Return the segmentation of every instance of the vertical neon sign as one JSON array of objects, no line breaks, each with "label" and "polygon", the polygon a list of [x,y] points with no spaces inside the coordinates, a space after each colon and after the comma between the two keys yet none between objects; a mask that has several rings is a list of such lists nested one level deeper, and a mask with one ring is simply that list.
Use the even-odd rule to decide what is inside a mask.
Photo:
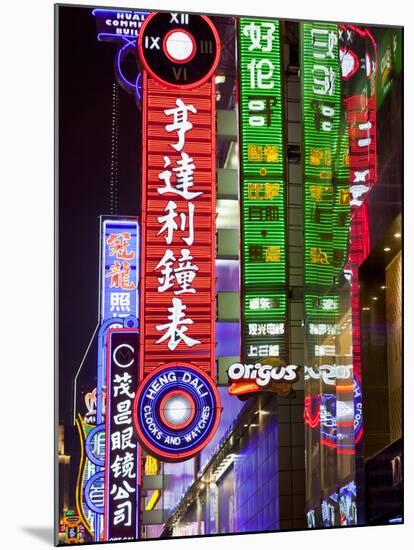
[{"label": "vertical neon sign", "polygon": [[241,254],[242,276],[242,354],[245,361],[254,361],[262,358],[286,356],[286,312],[287,308],[286,281],[285,196],[284,169],[281,52],[279,21],[253,18],[240,18],[238,29],[239,59],[239,104],[241,183],[241,227],[242,247]]},{"label": "vertical neon sign", "polygon": [[351,274],[352,347],[354,382],[358,397],[354,396],[354,413],[358,429],[355,434],[355,442],[357,454],[356,471],[359,493],[360,518],[364,521],[364,466],[362,445],[363,423],[362,396],[361,331],[359,285],[359,267],[368,255],[371,247],[370,240],[368,208],[365,200],[377,180],[377,141],[376,128],[378,59],[377,46],[369,30],[350,25],[340,25],[339,30],[342,77],[344,93],[344,106],[347,113],[350,150],[350,183],[351,207],[353,214],[350,229],[350,249],[348,270]]},{"label": "vertical neon sign", "polygon": [[121,218],[102,219],[101,240],[101,288],[100,321],[102,322],[113,317],[126,317],[131,315],[138,319],[138,259],[139,255],[138,220]]},{"label": "vertical neon sign", "polygon": [[329,288],[333,282],[333,276],[345,260],[343,250],[333,248],[333,228],[339,221],[344,225],[341,219],[334,219],[334,207],[342,204],[346,207],[349,203],[349,198],[346,194],[336,197],[333,185],[333,175],[334,161],[338,155],[340,116],[341,107],[340,100],[340,79],[337,25],[331,24],[302,23],[301,27],[303,48],[301,72],[302,76],[303,110],[303,136],[304,152],[303,157],[305,193],[304,197],[305,209],[304,229],[305,237],[305,285],[324,285]]},{"label": "vertical neon sign", "polygon": [[[142,240],[141,255],[144,268],[141,275],[140,388],[135,403],[135,426],[141,442],[154,456],[170,460],[182,460],[196,454],[212,438],[220,416],[218,394],[215,389],[215,207],[216,191],[215,172],[215,98],[214,73],[221,52],[217,30],[207,17],[180,13],[153,13],[143,22],[138,41],[138,52],[144,67],[143,91],[143,169],[142,192]],[[185,412],[178,418],[176,412],[178,407]],[[194,396],[191,387],[199,388]]]},{"label": "vertical neon sign", "polygon": [[96,387],[84,395],[87,412],[84,416],[78,415],[76,422],[79,432],[81,448],[81,457],[76,495],[77,503],[84,525],[95,541],[101,540],[104,535],[104,491],[105,451],[107,394],[106,383],[106,334],[111,327],[132,327],[137,325],[138,307],[138,286],[139,268],[138,261],[139,235],[137,219],[124,217],[100,217],[100,250],[99,273],[100,281],[99,320],[100,324],[97,335],[97,364]]},{"label": "vertical neon sign", "polygon": [[341,66],[344,92],[344,104],[347,114],[348,120],[350,179],[351,208],[353,213],[350,238],[350,267],[352,274],[353,357],[354,373],[360,384],[361,378],[359,282],[358,271],[361,264],[368,255],[370,250],[370,246],[367,208],[364,201],[371,188],[376,182],[377,175],[376,134],[376,101],[377,51],[376,44],[368,30],[364,30],[352,25],[340,25]]},{"label": "vertical neon sign", "polygon": [[[301,64],[303,123],[304,232],[305,252],[305,306],[307,341],[307,364],[311,365],[305,388],[305,421],[308,427],[306,441],[312,460],[308,462],[308,485],[307,492],[308,504],[319,505],[321,491],[336,486],[345,474],[351,475],[354,469],[353,458],[345,456],[354,454],[354,388],[351,365],[347,365],[350,352],[342,350],[339,344],[340,327],[339,322],[347,308],[340,295],[341,284],[338,276],[347,265],[350,210],[349,171],[349,149],[347,123],[341,108],[341,82],[338,25],[325,23],[302,23],[301,28],[302,47]],[[333,369],[333,378],[328,381],[322,370],[327,367]],[[338,370],[335,365],[338,359],[345,362],[344,368]],[[315,444],[319,451],[314,453]]]},{"label": "vertical neon sign", "polygon": [[135,327],[134,328],[110,329],[107,335],[107,385],[108,407],[106,418],[105,502],[104,525],[105,540],[133,540],[139,538],[139,494],[138,490],[139,470],[139,458],[138,445],[133,431],[132,420],[133,401],[138,383],[138,364],[139,344],[138,331]]}]

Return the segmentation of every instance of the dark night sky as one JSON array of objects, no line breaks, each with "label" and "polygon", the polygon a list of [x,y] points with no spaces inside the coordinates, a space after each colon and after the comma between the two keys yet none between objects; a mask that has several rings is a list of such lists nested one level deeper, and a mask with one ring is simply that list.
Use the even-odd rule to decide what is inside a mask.
[{"label": "dark night sky", "polygon": [[[97,43],[95,19],[90,8],[83,8],[62,6],[58,8],[59,86],[58,90],[59,106],[58,114],[59,132],[59,237],[59,418],[59,423],[70,423],[72,407],[72,381],[97,323],[98,301],[99,215],[110,213],[109,186],[110,180],[112,87],[115,80],[113,65],[116,48],[115,44]],[[119,202],[118,215],[137,215],[139,190],[140,113],[133,97],[120,90],[119,167]]]}]

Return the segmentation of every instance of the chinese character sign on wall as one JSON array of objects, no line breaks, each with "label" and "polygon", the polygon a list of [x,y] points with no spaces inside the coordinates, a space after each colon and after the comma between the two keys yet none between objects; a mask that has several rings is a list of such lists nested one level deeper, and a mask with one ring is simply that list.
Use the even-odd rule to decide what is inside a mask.
[{"label": "chinese character sign on wall", "polygon": [[107,337],[107,374],[108,412],[106,419],[105,499],[105,522],[104,526],[105,540],[133,540],[138,538],[138,499],[139,457],[137,440],[133,430],[132,417],[133,402],[138,382],[138,347],[139,341],[137,329],[111,329]]},{"label": "chinese character sign on wall", "polygon": [[[216,191],[215,85],[213,74],[219,60],[220,42],[216,29],[208,17],[177,13],[157,13],[148,17],[143,25],[138,42],[138,53],[145,69],[143,80],[143,152],[142,219],[141,333],[140,388],[135,403],[135,424],[141,444],[154,455],[169,460],[182,460],[196,454],[214,435],[220,414],[219,399],[215,386],[215,269],[216,235],[215,225]],[[173,406],[182,408],[182,415],[170,415]]]},{"label": "chinese character sign on wall", "polygon": [[286,357],[286,267],[285,204],[282,83],[280,31],[278,20],[247,18],[241,18],[238,25],[239,61],[240,80],[239,84],[241,185],[242,289],[243,324],[242,329],[242,353],[246,361],[257,360],[268,357]]},{"label": "chinese character sign on wall", "polygon": [[133,316],[138,318],[138,260],[139,256],[138,221],[131,219],[112,219],[102,219],[101,242],[101,293],[100,316],[101,322],[114,317],[124,317]]}]

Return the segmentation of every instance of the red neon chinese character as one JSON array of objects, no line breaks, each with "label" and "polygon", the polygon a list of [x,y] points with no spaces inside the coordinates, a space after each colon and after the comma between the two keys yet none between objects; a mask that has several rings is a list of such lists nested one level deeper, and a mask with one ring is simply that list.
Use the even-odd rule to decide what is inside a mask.
[{"label": "red neon chinese character", "polygon": [[110,269],[110,273],[106,274],[106,277],[111,277],[110,288],[119,288],[127,290],[132,290],[136,288],[134,282],[129,280],[131,268],[129,262],[123,262],[122,268],[120,261],[115,261]]},{"label": "red neon chinese character", "polygon": [[120,233],[110,234],[106,241],[109,247],[109,256],[115,256],[119,259],[130,259],[134,258],[135,254],[133,251],[128,252],[127,250],[131,236],[130,232]]}]

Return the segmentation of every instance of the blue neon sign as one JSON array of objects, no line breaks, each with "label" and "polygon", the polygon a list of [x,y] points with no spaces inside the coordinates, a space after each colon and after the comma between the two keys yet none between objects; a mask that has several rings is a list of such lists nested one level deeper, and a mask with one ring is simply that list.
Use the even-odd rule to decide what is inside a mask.
[{"label": "blue neon sign", "polygon": [[139,252],[138,223],[137,219],[127,219],[103,219],[101,227],[101,286],[100,319],[101,323],[115,317],[125,318],[131,316],[138,318],[138,286],[139,268],[138,264]]},{"label": "blue neon sign", "polygon": [[92,12],[96,19],[97,31],[97,37],[99,41],[122,42],[124,37],[137,37],[140,28],[145,19],[150,13],[146,12],[131,10],[96,9],[95,9]]},{"label": "blue neon sign", "polygon": [[183,460],[195,455],[204,447],[214,434],[220,417],[220,402],[218,393],[211,379],[202,371],[194,366],[179,364],[168,364],[157,369],[147,377],[138,390],[134,405],[134,423],[140,440],[150,453],[162,459],[173,460]]}]

